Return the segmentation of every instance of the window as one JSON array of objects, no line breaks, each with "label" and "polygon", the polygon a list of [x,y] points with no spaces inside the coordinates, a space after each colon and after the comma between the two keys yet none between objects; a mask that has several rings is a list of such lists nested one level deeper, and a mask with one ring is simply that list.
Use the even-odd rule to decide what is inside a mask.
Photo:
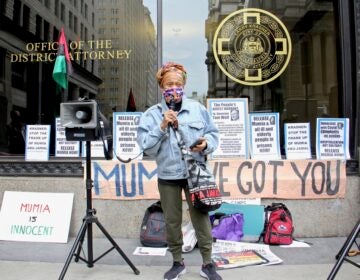
[{"label": "window", "polygon": [[42,20],[41,16],[37,15],[36,16],[36,35],[38,38],[42,38]]},{"label": "window", "polygon": [[70,10],[69,12],[69,28],[72,29],[73,29],[73,14]]},{"label": "window", "polygon": [[13,20],[15,24],[20,25],[21,6],[21,2],[19,0],[15,0],[13,6]]},{"label": "window", "polygon": [[65,22],[65,6],[62,2],[61,5],[61,13],[60,18],[62,22]]},{"label": "window", "polygon": [[30,8],[28,6],[24,5],[23,8],[23,26],[25,30],[29,31],[30,25]]},{"label": "window", "polygon": [[55,16],[59,17],[59,0],[55,0],[54,9]]},{"label": "window", "polygon": [[45,2],[44,3],[46,8],[50,9],[50,0],[45,0]]},{"label": "window", "polygon": [[75,15],[74,18],[74,28],[73,29],[75,33],[78,33],[78,19]]},{"label": "window", "polygon": [[[230,98],[249,97],[249,112],[279,112],[281,133],[285,122],[311,122],[311,144],[315,143],[316,118],[324,116],[335,117],[346,117],[358,111],[358,81],[356,75],[360,70],[355,66],[360,39],[356,37],[360,21],[346,11],[358,11],[353,0],[295,1],[228,1],[224,0],[210,1],[203,0],[163,1],[162,28],[162,50],[157,49],[157,19],[156,0],[110,0],[104,1],[82,0],[0,1],[2,15],[22,32],[10,32],[0,25],[0,32],[5,35],[1,39],[10,41],[0,45],[0,61],[3,65],[0,88],[3,83],[11,86],[3,96],[7,98],[6,121],[9,121],[9,113],[14,106],[20,107],[32,123],[51,124],[58,113],[59,102],[82,96],[94,96],[102,102],[102,108],[107,117],[112,116],[114,105],[119,111],[126,110],[127,94],[132,87],[139,112],[160,101],[155,75],[158,63],[174,60],[184,64],[189,74],[186,93],[202,102],[208,98]],[[266,84],[251,86],[234,81],[218,66],[213,53],[213,41],[217,27],[223,19],[233,11],[243,8],[245,2],[251,7],[265,10],[277,16],[288,29],[292,42],[292,55],[286,70],[276,79]],[[73,64],[76,76],[70,78],[68,95],[56,95],[56,83],[52,80],[53,61],[39,62],[9,62],[9,57],[15,58],[13,46],[20,48],[32,42],[41,43],[56,41],[62,26],[66,32],[67,40],[73,43]],[[352,155],[356,149],[358,133],[352,128]],[[28,54],[33,52],[27,50],[20,59],[32,59]],[[95,41],[99,44],[92,49],[86,42]],[[0,139],[4,139],[3,128],[0,121]],[[104,47],[105,40],[110,41],[112,47]],[[38,54],[48,54],[47,50],[38,50]],[[130,51],[129,59],[125,58],[124,51]],[[54,156],[54,138],[50,156]],[[339,25],[347,23],[349,31]],[[50,59],[57,50],[50,50]],[[5,148],[0,145],[0,152],[6,152]],[[350,116],[352,124],[358,119]],[[75,45],[81,41],[85,46]],[[115,55],[123,56],[116,60]],[[352,58],[344,61],[344,57]]]}]

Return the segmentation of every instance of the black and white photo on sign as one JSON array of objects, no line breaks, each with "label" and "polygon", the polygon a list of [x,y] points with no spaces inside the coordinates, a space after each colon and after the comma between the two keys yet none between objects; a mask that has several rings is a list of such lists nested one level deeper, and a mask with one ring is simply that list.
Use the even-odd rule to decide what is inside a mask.
[{"label": "black and white photo on sign", "polygon": [[285,123],[284,126],[285,150],[287,159],[311,159],[311,154],[310,131],[310,123]]},{"label": "black and white photo on sign", "polygon": [[50,131],[50,125],[26,125],[26,143],[25,156],[25,160],[38,161],[47,161],[49,158]]},{"label": "black and white photo on sign", "polygon": [[212,157],[214,159],[238,157],[248,159],[249,155],[247,131],[248,113],[248,98],[236,98],[232,99],[208,99],[208,110],[219,130],[219,147],[213,152]]},{"label": "black and white photo on sign", "polygon": [[250,141],[251,159],[281,159],[280,147],[279,136],[279,113],[250,113],[249,115]]},{"label": "black and white photo on sign", "polygon": [[60,118],[56,118],[56,129],[55,156],[58,157],[78,157],[80,154],[80,142],[78,141],[67,141],[66,138],[65,131],[65,127],[61,125],[61,121]]},{"label": "black and white photo on sign", "polygon": [[137,130],[142,112],[113,112],[113,135],[114,151],[118,157],[125,158],[136,158],[141,159],[140,149],[136,140],[137,138]]},{"label": "black and white photo on sign", "polygon": [[316,137],[316,153],[317,159],[341,159],[345,160],[350,158],[349,149],[349,118],[317,118]]}]

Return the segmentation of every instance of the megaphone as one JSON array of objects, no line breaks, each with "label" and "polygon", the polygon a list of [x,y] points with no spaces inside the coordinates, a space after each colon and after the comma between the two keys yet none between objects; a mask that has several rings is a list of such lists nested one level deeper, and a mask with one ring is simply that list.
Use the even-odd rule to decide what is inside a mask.
[{"label": "megaphone", "polygon": [[60,115],[61,125],[66,128],[80,128],[87,129],[96,128],[98,125],[98,112],[97,103],[93,100],[86,100],[88,101],[76,102],[66,102],[60,104]]}]

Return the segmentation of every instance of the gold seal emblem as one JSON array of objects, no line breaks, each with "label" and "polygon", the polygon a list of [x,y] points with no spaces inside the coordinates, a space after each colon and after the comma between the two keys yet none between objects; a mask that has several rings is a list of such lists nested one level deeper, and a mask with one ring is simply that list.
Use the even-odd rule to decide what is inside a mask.
[{"label": "gold seal emblem", "polygon": [[277,17],[270,13],[260,9],[250,8],[236,11],[227,16],[220,24],[215,33],[213,43],[213,49],[215,60],[220,68],[228,77],[237,82],[246,85],[255,86],[269,83],[281,75],[288,65],[291,55],[292,48],[290,36],[285,26]]}]

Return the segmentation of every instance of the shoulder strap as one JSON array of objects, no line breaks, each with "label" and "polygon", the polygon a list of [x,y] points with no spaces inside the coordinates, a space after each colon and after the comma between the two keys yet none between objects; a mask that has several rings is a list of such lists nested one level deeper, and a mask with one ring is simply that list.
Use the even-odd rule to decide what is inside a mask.
[{"label": "shoulder strap", "polygon": [[157,212],[163,212],[161,205],[161,203],[162,202],[158,201],[154,203],[147,208],[150,213]]}]

